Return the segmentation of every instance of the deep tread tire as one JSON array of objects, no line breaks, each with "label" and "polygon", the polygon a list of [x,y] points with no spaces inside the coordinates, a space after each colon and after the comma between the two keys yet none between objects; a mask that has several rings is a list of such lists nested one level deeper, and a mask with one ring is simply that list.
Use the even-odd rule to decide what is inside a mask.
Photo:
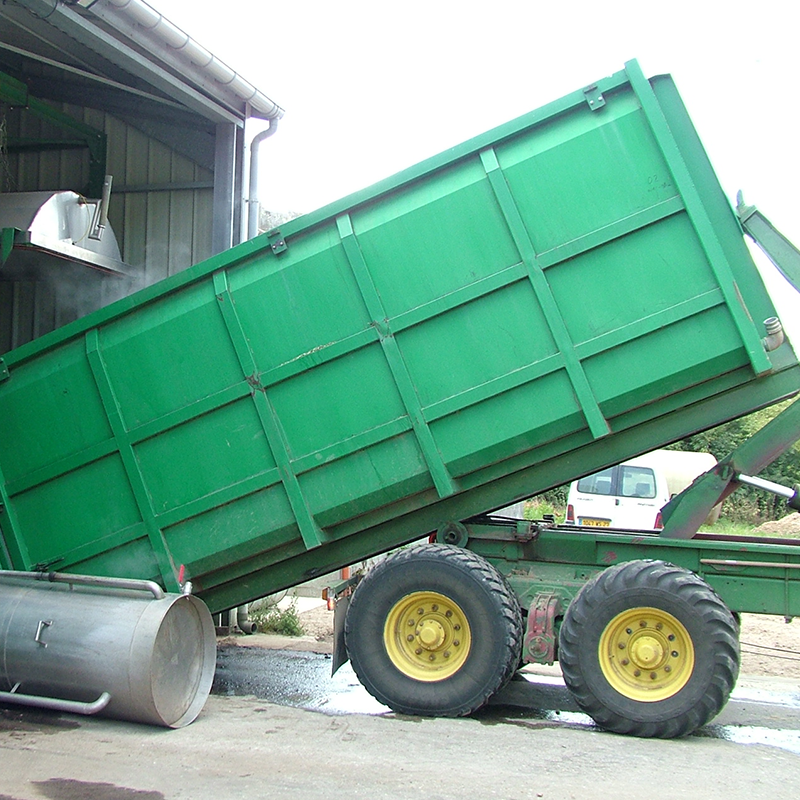
[{"label": "deep tread tire", "polygon": [[[694,573],[662,561],[639,560],[624,563],[605,570],[585,585],[569,606],[560,630],[559,658],[565,681],[579,706],[602,727],[614,732],[645,737],[671,738],[687,735],[714,717],[725,705],[738,676],[739,660],[738,627],[730,611],[710,586]],[[676,619],[690,640],[694,664],[684,685],[677,687],[671,696],[648,702],[634,696],[636,692],[619,691],[607,657],[601,654],[600,643],[620,614],[633,616],[650,608]],[[642,692],[647,693],[647,673],[642,676]]]},{"label": "deep tread tire", "polygon": [[[374,567],[357,587],[349,607],[345,624],[346,647],[355,673],[372,696],[397,712],[411,715],[456,717],[470,714],[485,704],[489,698],[509,681],[519,663],[523,627],[518,601],[501,574],[482,557],[461,548],[436,544],[427,544],[394,553]],[[440,595],[462,610],[471,633],[471,645],[467,657],[455,672],[440,680],[417,680],[402,671],[387,649],[384,638],[387,622],[406,596],[427,592]]]}]

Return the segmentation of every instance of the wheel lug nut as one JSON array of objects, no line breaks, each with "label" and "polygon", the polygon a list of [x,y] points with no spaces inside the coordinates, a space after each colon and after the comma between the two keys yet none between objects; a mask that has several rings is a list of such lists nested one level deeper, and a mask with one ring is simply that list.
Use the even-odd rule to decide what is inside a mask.
[{"label": "wheel lug nut", "polygon": [[647,627],[647,623],[645,620],[641,620],[639,624],[640,627],[643,628]]},{"label": "wheel lug nut", "polygon": [[628,628],[627,627],[626,632],[629,635],[633,634],[632,633],[632,629]]},{"label": "wheel lug nut", "polygon": [[678,651],[672,651],[671,654],[672,657],[677,658],[679,654],[678,655]]},{"label": "wheel lug nut", "polygon": [[450,617],[452,617],[453,612],[451,611],[453,610],[448,610],[445,612],[445,616],[449,618]]},{"label": "wheel lug nut", "polygon": [[667,673],[671,672],[671,667],[668,665],[664,667],[665,672],[667,672]]},{"label": "wheel lug nut", "polygon": [[656,624],[656,629],[658,630],[662,630],[663,626],[663,623],[660,623],[660,622]]},{"label": "wheel lug nut", "polygon": [[673,634],[669,634],[667,638],[668,638],[669,641],[674,641],[675,639],[675,635]]},{"label": "wheel lug nut", "polygon": [[640,677],[641,673],[642,672],[638,669],[634,670],[634,676],[636,677]]},{"label": "wheel lug nut", "polygon": [[435,660],[435,656],[436,655],[432,654],[429,657],[429,661],[433,662]]},{"label": "wheel lug nut", "polygon": [[619,649],[625,649],[626,645],[624,642],[620,642],[618,645]]},{"label": "wheel lug nut", "polygon": [[460,645],[460,640],[454,640],[453,643],[453,645],[457,647],[458,646]]},{"label": "wheel lug nut", "polygon": [[622,659],[621,663],[623,666],[627,666],[629,664],[629,660],[626,658],[627,659]]},{"label": "wheel lug nut", "polygon": [[451,652],[447,651],[443,654],[444,658],[448,658],[450,657],[450,653]]},{"label": "wheel lug nut", "polygon": [[424,609],[422,608],[418,608],[417,613],[418,615],[422,615],[424,613]]},{"label": "wheel lug nut", "polygon": [[437,604],[433,604],[431,608],[432,608],[432,611],[438,611],[438,606]]},{"label": "wheel lug nut", "polygon": [[655,680],[657,677],[657,673],[655,672],[651,672],[650,675],[651,680]]},{"label": "wheel lug nut", "polygon": [[460,624],[456,624],[453,626],[455,631],[459,631],[461,628]]},{"label": "wheel lug nut", "polygon": [[411,642],[414,641],[414,635],[410,634],[407,637],[407,641]]}]

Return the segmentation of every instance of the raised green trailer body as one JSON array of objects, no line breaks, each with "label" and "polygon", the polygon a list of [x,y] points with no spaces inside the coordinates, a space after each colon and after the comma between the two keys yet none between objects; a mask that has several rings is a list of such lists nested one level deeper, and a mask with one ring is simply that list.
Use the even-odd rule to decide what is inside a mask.
[{"label": "raised green trailer body", "polygon": [[800,368],[788,344],[766,352],[762,321],[776,314],[671,78],[646,79],[633,61],[624,70],[367,189],[240,246],[5,355],[0,378],[0,568],[22,570],[43,569],[155,580],[174,591],[181,566],[212,611],[225,609],[418,538],[445,525],[504,505],[789,396],[800,389]]}]

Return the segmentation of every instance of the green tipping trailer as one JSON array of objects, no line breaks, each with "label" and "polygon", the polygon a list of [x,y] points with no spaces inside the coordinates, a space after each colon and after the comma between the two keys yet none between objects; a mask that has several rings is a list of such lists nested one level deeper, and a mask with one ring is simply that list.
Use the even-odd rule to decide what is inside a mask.
[{"label": "green tipping trailer", "polygon": [[[689,711],[723,670],[735,681],[735,624],[721,600],[712,621],[692,617],[709,584],[664,563],[657,548],[668,543],[671,560],[699,572],[700,543],[626,537],[626,546],[603,545],[605,534],[571,533],[476,516],[790,396],[800,390],[800,368],[790,345],[766,336],[762,321],[777,316],[670,76],[646,79],[634,61],[626,69],[341,201],[280,227],[5,355],[0,368],[0,569],[90,574],[154,581],[175,592],[185,576],[213,612],[230,608],[434,533],[439,541],[385,560],[355,591],[346,620],[347,651],[368,690],[396,709],[423,714],[468,714],[504,683],[523,659],[553,660],[558,629],[573,672],[583,670],[575,640],[582,621],[561,624],[570,602],[584,620],[598,601],[571,600],[607,566],[634,559],[613,581],[651,611],[640,619],[617,599],[623,632],[634,617],[649,634],[628,644],[616,621],[611,641],[635,651],[652,687],[602,659],[597,667],[621,702],[571,677],[570,688],[601,724],[646,735],[677,735],[704,721]],[[727,639],[726,657],[705,653],[715,636]],[[610,717],[586,699],[587,693],[616,708]],[[668,596],[690,594],[661,609],[662,584]],[[645,707],[647,724],[631,723]],[[529,618],[523,635],[520,605]]]}]

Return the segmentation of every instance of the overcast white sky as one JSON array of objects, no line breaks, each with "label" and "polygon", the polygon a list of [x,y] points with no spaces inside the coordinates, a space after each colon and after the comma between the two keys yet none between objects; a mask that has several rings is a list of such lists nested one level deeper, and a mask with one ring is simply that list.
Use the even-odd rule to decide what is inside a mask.
[{"label": "overcast white sky", "polygon": [[[792,0],[671,0],[667,2],[500,0],[402,0],[148,0],[159,11],[287,110],[276,134],[263,145],[260,199],[269,210],[308,212],[618,70],[631,58],[638,59],[646,75],[672,73],[729,199],[740,189],[793,241],[800,244],[800,158],[797,151],[800,128],[800,5]],[[793,341],[800,341],[800,307],[778,307],[786,325],[790,316],[798,321]],[[772,289],[773,294],[798,299],[795,293]]]},{"label": "overcast white sky", "polygon": [[796,241],[800,242],[798,128],[800,121],[800,6],[789,0],[672,0],[665,2],[498,0],[478,3],[467,0],[225,0],[148,0],[159,11],[287,110],[276,135],[264,145],[261,201],[272,210],[309,211],[622,68],[625,61],[636,57],[647,75],[671,71],[729,197],[739,188]]}]

